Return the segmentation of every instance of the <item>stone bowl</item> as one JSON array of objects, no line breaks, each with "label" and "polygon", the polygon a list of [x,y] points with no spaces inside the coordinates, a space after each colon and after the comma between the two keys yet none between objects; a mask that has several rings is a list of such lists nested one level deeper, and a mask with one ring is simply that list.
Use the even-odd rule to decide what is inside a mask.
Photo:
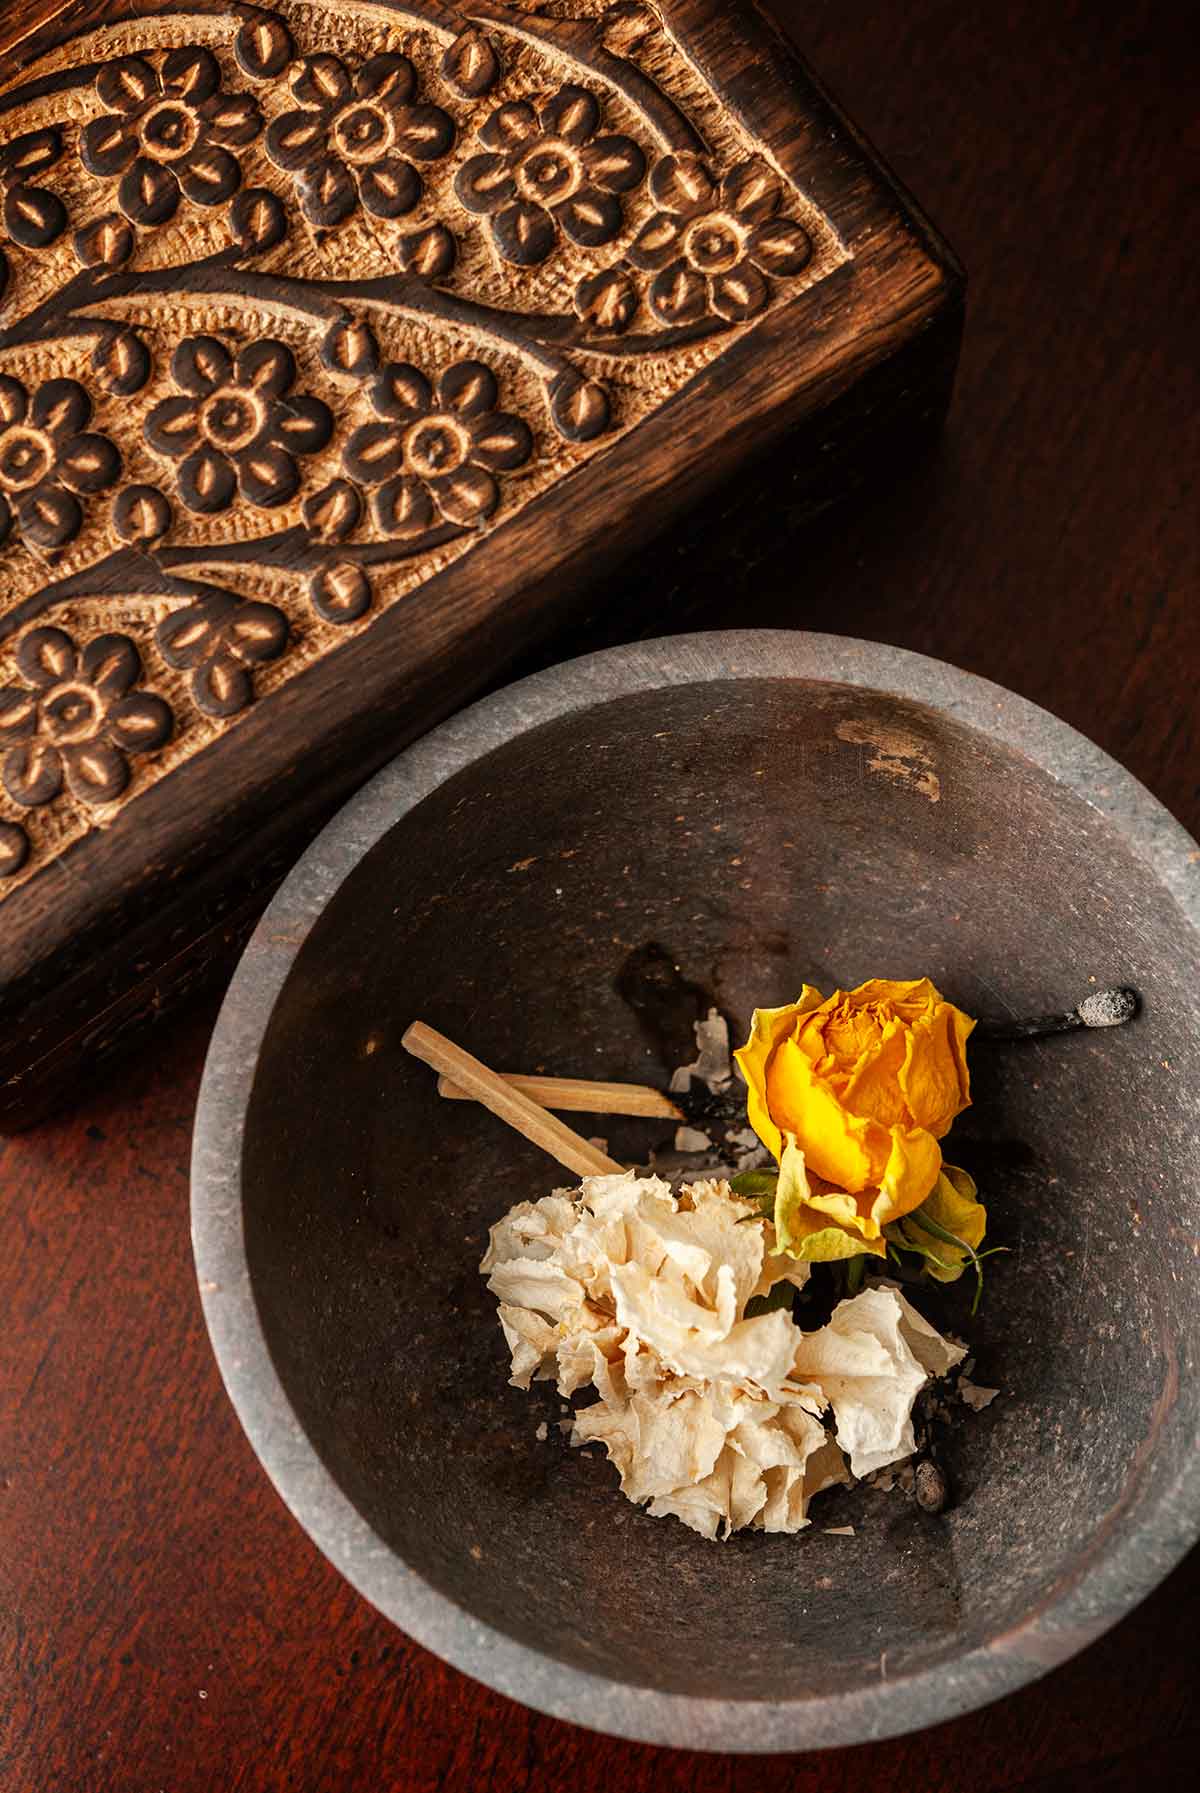
[{"label": "stone bowl", "polygon": [[[996,686],[898,649],[823,636],[758,632],[701,635],[626,647],[541,673],[474,706],[404,753],[350,802],[293,871],[250,942],[216,1028],[200,1098],[193,1168],[193,1241],[209,1329],[230,1395],[266,1471],[304,1529],[348,1579],[403,1630],[470,1675],[542,1711],[631,1739],[719,1750],[778,1751],[848,1744],[924,1726],[1008,1693],[1084,1647],[1157,1584],[1195,1537],[1200,1516],[1196,1360],[1200,1310],[1198,849],[1141,786],[1065,724]],[[517,1392],[479,1262],[491,1220],[570,1178],[482,1109],[438,1099],[433,1076],[400,1048],[409,1021],[423,1018],[498,1068],[661,1081],[689,1052],[692,1019],[712,1000],[741,1028],[753,1007],[876,975],[926,975],[976,1015],[1067,1009],[1094,987],[1136,985],[1144,1008],[1129,1027],[973,1053],[975,1103],[954,1127],[954,1157],[977,1175],[999,1244],[976,1320],[963,1289],[923,1300],[929,1317],[970,1337],[977,1381],[1002,1390],[985,1412],[957,1411],[942,1443],[956,1504],[934,1519],[901,1494],[862,1489],[823,1495],[801,1536],[738,1535],[721,1545],[630,1506],[599,1453],[569,1450],[552,1386]],[[631,1163],[667,1143],[660,1123],[583,1121]]]}]

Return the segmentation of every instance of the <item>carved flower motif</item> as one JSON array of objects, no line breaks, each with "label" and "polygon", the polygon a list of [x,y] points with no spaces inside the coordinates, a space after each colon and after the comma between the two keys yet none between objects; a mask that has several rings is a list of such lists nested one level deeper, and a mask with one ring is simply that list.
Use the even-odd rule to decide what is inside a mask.
[{"label": "carved flower motif", "polygon": [[800,272],[812,255],[809,235],[794,221],[778,216],[783,194],[778,176],[763,162],[754,158],[737,166],[718,185],[702,162],[692,155],[665,157],[652,171],[649,188],[660,210],[645,223],[627,254],[630,262],[639,269],[656,272],[648,293],[649,308],[664,324],[680,326],[695,323],[711,313],[729,323],[756,315],[769,297],[766,275],[785,276]]},{"label": "carved flower motif", "polygon": [[68,378],[46,380],[30,398],[26,385],[12,376],[0,376],[0,544],[7,538],[15,520],[24,539],[42,549],[58,548],[75,538],[83,524],[81,497],[112,487],[119,475],[121,462],[117,449],[106,436],[86,429],[92,413],[91,401],[82,385]]},{"label": "carved flower motif", "polygon": [[384,366],[370,385],[371,402],[379,420],[361,425],[352,432],[343,451],[344,466],[353,479],[374,489],[372,501],[377,526],[392,536],[418,536],[433,524],[435,517],[466,528],[484,522],[497,508],[500,493],[493,473],[520,467],[529,460],[533,445],[531,431],[520,417],[497,410],[498,390],[494,374],[478,361],[461,361],[442,372],[434,386],[422,371],[405,362]]},{"label": "carved flower motif", "polygon": [[323,449],[332,434],[333,418],[326,404],[310,395],[291,393],[297,371],[291,350],[279,340],[263,339],[247,344],[234,356],[224,342],[202,334],[181,341],[172,358],[171,373],[179,392],[156,403],[145,420],[144,436],[151,449],[178,462],[176,480],[183,503],[194,512],[209,513],[227,509],[238,492],[256,507],[273,508],[290,500],[300,484],[300,474],[295,457]]},{"label": "carved flower motif", "polygon": [[181,193],[197,205],[214,205],[229,200],[241,183],[241,167],[229,148],[250,143],[263,126],[258,104],[250,94],[222,91],[220,66],[211,50],[190,45],[167,53],[160,72],[141,56],[129,56],[103,66],[96,78],[96,94],[110,110],[84,125],[80,139],[80,156],[87,171],[104,178],[120,176],[117,199],[122,213],[139,224],[156,225],[169,220],[178,209]]},{"label": "carved flower motif", "polygon": [[0,746],[4,748],[2,770],[3,785],[11,800],[28,808],[48,803],[58,796],[65,781],[73,797],[92,805],[113,801],[129,784],[129,754],[152,752],[163,745],[173,730],[172,710],[160,696],[135,688],[143,670],[137,646],[127,635],[105,633],[79,649],[66,632],[56,627],[39,627],[28,632],[16,647],[16,665],[26,684],[0,689]]},{"label": "carved flower motif", "polygon": [[159,649],[169,667],[190,672],[189,689],[200,710],[215,717],[229,717],[246,707],[254,697],[252,668],[278,658],[286,646],[289,630],[287,619],[276,607],[259,601],[240,602],[230,596],[217,595],[199,600],[163,619],[156,632]]},{"label": "carved flower motif", "polygon": [[596,136],[601,120],[600,104],[588,90],[566,84],[538,113],[527,101],[508,102],[495,109],[478,134],[488,153],[470,158],[459,171],[455,184],[459,200],[472,212],[489,215],[494,244],[504,260],[528,267],[544,262],[555,247],[559,228],[577,244],[592,247],[611,242],[622,229],[623,215],[619,195],[635,188],[645,176],[645,156],[635,141],[623,135]]},{"label": "carved flower motif", "polygon": [[[53,243],[63,232],[68,222],[67,211],[61,199],[51,191],[33,183],[35,177],[49,170],[62,154],[62,134],[56,127],[24,133],[0,148],[0,190],[3,194],[3,223],[8,239],[24,248],[37,250]],[[8,264],[4,252],[0,248],[0,298],[7,284]]]},{"label": "carved flower motif", "polygon": [[376,217],[394,218],[412,211],[422,194],[422,181],[412,162],[430,162],[444,155],[454,141],[455,125],[450,115],[436,105],[417,102],[417,73],[411,61],[399,53],[383,53],[370,58],[352,75],[340,58],[328,54],[305,58],[291,78],[292,93],[301,104],[270,122],[266,137],[267,154],[278,167],[296,174],[303,212],[313,225],[328,228],[343,222],[360,204]]}]

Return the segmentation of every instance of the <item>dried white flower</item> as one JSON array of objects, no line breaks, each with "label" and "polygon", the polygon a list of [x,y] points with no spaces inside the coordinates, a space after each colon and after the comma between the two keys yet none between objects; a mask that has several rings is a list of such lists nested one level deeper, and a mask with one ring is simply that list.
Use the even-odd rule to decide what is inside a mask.
[{"label": "dried white flower", "polygon": [[[912,1452],[911,1403],[929,1373],[940,1373],[961,1358],[890,1286],[874,1288],[841,1305],[828,1327],[804,1336],[783,1307],[747,1316],[747,1305],[782,1281],[802,1288],[810,1267],[775,1252],[773,1229],[721,1181],[696,1181],[675,1195],[661,1179],[625,1174],[585,1179],[578,1191],[518,1205],[493,1227],[482,1267],[499,1302],[499,1318],[512,1355],[512,1383],[526,1389],[534,1377],[553,1378],[564,1397],[592,1385],[600,1398],[574,1415],[571,1443],[601,1443],[619,1474],[623,1492],[657,1516],[671,1514],[709,1538],[749,1525],[788,1533],[806,1526],[808,1501],[830,1484],[849,1481],[844,1450],[857,1474]],[[831,1403],[837,1424],[835,1440],[819,1417]]]}]

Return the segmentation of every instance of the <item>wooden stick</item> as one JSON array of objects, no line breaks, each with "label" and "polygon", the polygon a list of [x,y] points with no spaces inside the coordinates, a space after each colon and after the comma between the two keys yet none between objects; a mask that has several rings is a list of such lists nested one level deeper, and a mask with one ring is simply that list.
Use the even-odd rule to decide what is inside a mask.
[{"label": "wooden stick", "polygon": [[418,1021],[410,1025],[401,1041],[406,1050],[452,1081],[457,1086],[578,1175],[624,1174],[624,1168],[483,1064],[426,1024]]},{"label": "wooden stick", "polygon": [[[503,1074],[503,1081],[545,1109],[651,1118],[661,1118],[681,1121],[685,1118],[681,1109],[665,1094],[652,1086],[535,1075]],[[470,1100],[474,1099],[445,1075],[439,1078],[438,1093],[449,1100]]]}]

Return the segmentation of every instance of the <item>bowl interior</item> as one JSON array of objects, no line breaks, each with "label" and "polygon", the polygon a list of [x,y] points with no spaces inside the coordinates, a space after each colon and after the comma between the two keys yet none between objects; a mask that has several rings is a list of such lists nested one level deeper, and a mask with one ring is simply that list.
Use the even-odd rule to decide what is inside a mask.
[{"label": "bowl interior", "polygon": [[[873,691],[784,678],[699,684],[623,697],[529,731],[452,778],[398,823],[344,881],[301,949],[272,1016],[256,1074],[244,1150],[245,1224],[253,1290],[277,1369],[306,1432],[347,1497],[414,1571],[477,1618],[558,1660],[643,1687],[728,1698],[813,1699],[872,1681],[901,1675],[1004,1637],[1133,1523],[1152,1481],[1173,1475],[1195,1434],[1197,1092],[1200,1082],[1193,929],[1105,818],[1017,752],[933,710]],[[493,1302],[476,1270],[490,1221],[569,1178],[474,1105],[440,1102],[431,1075],[399,1047],[407,1023],[421,1016],[498,1068],[655,1080],[688,1055],[691,1020],[712,1000],[743,1029],[753,1005],[788,1001],[806,979],[823,987],[926,973],[971,1013],[1036,1013],[1070,1005],[1093,985],[1135,983],[1145,1012],[1129,1028],[973,1054],[975,1104],[956,1124],[950,1156],[975,1173],[1006,1256],[991,1261],[982,1312],[972,1323],[962,1290],[923,1302],[929,1317],[970,1337],[979,1381],[1004,1391],[988,1410],[953,1425],[944,1448],[959,1500],[941,1519],[869,1489],[823,1496],[799,1538],[744,1534],[717,1545],[632,1508],[600,1454],[568,1449],[553,1386],[513,1390]],[[631,1161],[665,1139],[652,1123],[583,1121]],[[650,947],[662,948],[658,995],[646,995]],[[631,1005],[630,963],[641,965],[641,999]]]}]

